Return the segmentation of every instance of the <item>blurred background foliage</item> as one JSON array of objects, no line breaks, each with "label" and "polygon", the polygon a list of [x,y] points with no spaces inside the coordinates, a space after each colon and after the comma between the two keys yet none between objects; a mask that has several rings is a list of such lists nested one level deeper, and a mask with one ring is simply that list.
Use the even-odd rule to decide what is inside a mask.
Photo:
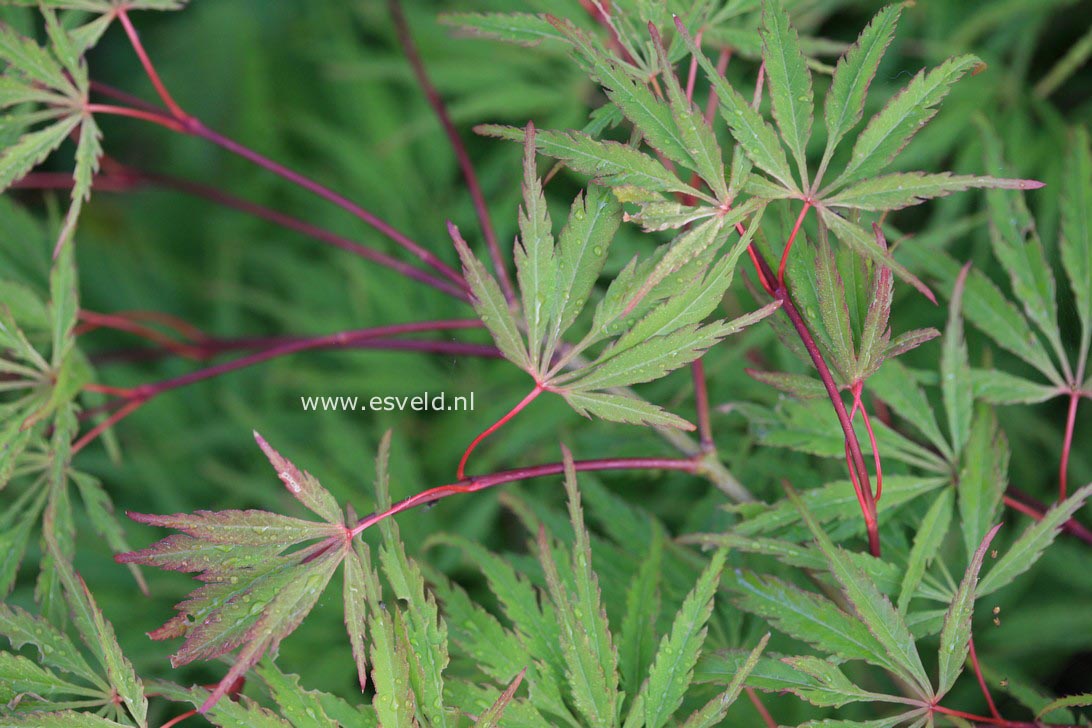
[{"label": "blurred background foliage", "polygon": [[[372,510],[373,456],[383,431],[394,429],[392,488],[395,499],[450,480],[468,439],[510,408],[526,388],[526,377],[505,362],[393,352],[332,351],[285,357],[159,397],[116,428],[122,458],[114,462],[100,444],[80,453],[78,465],[103,479],[118,508],[155,513],[250,507],[298,513],[249,435],[253,428],[362,514]],[[471,241],[481,241],[471,203],[450,149],[398,46],[385,3],[374,0],[196,0],[180,14],[138,13],[136,23],[167,85],[184,108],[212,127],[325,184],[377,213],[452,264],[457,260],[443,224],[452,219]],[[349,255],[248,216],[174,191],[149,187],[121,194],[96,193],[76,236],[82,303],[92,311],[150,310],[178,316],[214,336],[302,335],[473,314],[443,295]],[[1047,190],[1027,195],[1049,255],[1057,261],[1058,183],[1069,128],[1092,120],[1092,73],[1086,64],[1063,76],[1051,72],[1092,25],[1092,3],[1069,0],[920,1],[908,8],[872,90],[869,114],[920,69],[957,53],[975,52],[989,69],[958,84],[938,117],[898,160],[901,168],[975,172],[983,168],[976,114],[996,125],[1014,173],[1048,182]],[[591,25],[577,0],[415,2],[405,8],[425,63],[470,149],[502,244],[509,253],[515,232],[520,173],[518,146],[474,136],[470,127],[483,121],[580,129],[600,94],[559,46],[527,49],[461,36],[436,18],[445,11],[547,11]],[[1026,679],[1062,694],[1087,688],[1087,665],[1092,663],[1092,572],[1085,568],[1088,547],[1063,536],[1033,572],[996,596],[1002,623],[978,636],[980,656],[997,678]],[[804,489],[845,476],[843,463],[763,446],[763,425],[740,415],[738,402],[778,407],[778,393],[746,376],[745,365],[804,372],[764,324],[731,339],[705,356],[718,443],[728,468],[760,499],[779,499],[781,477]],[[134,120],[104,118],[106,153],[128,165],[213,185],[384,250],[389,243],[345,213],[216,148]],[[487,605],[490,597],[459,550],[427,542],[437,532],[456,533],[500,551],[523,552],[528,533],[512,512],[527,503],[544,519],[564,512],[560,477],[444,501],[398,518],[410,552],[461,581]],[[164,647],[145,638],[192,585],[183,574],[148,573],[152,596],[140,596],[131,577],[83,522],[77,561],[141,675],[211,683],[221,670],[198,665],[170,672]],[[649,430],[579,419],[559,401],[543,397],[474,455],[475,473],[557,460],[561,440],[580,458],[668,453],[671,449]],[[903,247],[940,248],[1004,280],[990,253],[980,194],[964,194],[897,214],[889,222],[912,237],[896,241],[896,258],[921,271]],[[673,536],[731,519],[719,490],[683,474],[584,475],[626,502],[654,515]],[[999,409],[1012,448],[1011,483],[1044,501],[1053,499],[1065,401]],[[305,676],[305,684],[351,695],[355,674],[343,634],[339,593],[333,589],[281,651],[280,667]],[[45,290],[52,230],[63,200],[21,191],[0,200],[0,270]],[[305,395],[413,395],[423,392],[477,395],[475,412],[305,412],[299,402]],[[831,41],[830,62],[882,4],[857,0],[806,0],[789,6],[802,34]],[[119,27],[113,27],[89,58],[93,77],[151,99],[153,94]],[[180,375],[200,365],[176,358],[153,362],[101,364],[99,381],[122,386]],[[897,286],[893,330],[945,325],[947,289],[936,308],[907,287]],[[623,587],[640,559],[604,547],[596,552],[613,624]],[[684,370],[642,391],[687,418],[694,417],[691,378]],[[713,632],[714,647],[751,641],[765,626],[722,605]],[[1090,481],[1092,413],[1084,406],[1077,422],[1070,483]],[[606,274],[660,241],[624,224]],[[968,328],[973,365],[992,361],[1017,374],[1025,366]],[[583,181],[564,171],[546,187],[556,221]],[[99,331],[84,336],[83,349],[94,354],[139,345],[128,336]],[[940,345],[934,342],[908,355],[906,363],[934,383]],[[804,719],[806,707],[793,697],[770,697],[766,703],[782,723]],[[728,80],[749,85],[758,64],[740,54],[729,64]],[[730,314],[755,306],[739,279],[723,304]],[[36,553],[30,553],[14,602],[30,602]],[[1062,330],[1073,331],[1076,315],[1060,275]],[[139,547],[162,535],[127,521],[130,543]],[[31,10],[3,9],[4,21],[31,29]],[[896,526],[884,534],[895,549],[913,534]],[[678,604],[696,569],[663,599]],[[917,502],[903,521],[913,523],[927,504]],[[483,332],[460,332],[461,338],[488,342]],[[742,700],[736,711],[746,721],[752,707]],[[594,528],[598,511],[593,498],[587,507]],[[1012,532],[1024,517],[1009,512]]]}]

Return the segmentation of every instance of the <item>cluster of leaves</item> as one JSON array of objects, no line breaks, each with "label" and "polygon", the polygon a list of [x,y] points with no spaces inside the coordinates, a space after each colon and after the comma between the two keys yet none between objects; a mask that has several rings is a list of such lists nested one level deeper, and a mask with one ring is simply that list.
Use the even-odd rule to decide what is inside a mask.
[{"label": "cluster of leaves", "polygon": [[[76,526],[70,484],[75,485],[94,530],[116,553],[129,549],[123,529],[114,514],[112,501],[98,478],[71,466],[72,444],[78,434],[81,390],[92,377],[92,368],[73,336],[79,309],[74,258],[70,247],[66,247],[54,264],[49,281],[50,302],[47,306],[35,290],[16,281],[3,281],[0,296],[0,371],[3,375],[0,415],[4,423],[0,433],[0,489],[18,493],[0,516],[0,596],[11,593],[36,525],[41,521],[41,571],[36,592],[44,612],[55,617],[63,613],[60,567],[75,553]],[[132,571],[143,589],[139,572]],[[50,539],[56,548],[45,548]]]},{"label": "cluster of leaves", "polygon": [[[1062,524],[1092,493],[1089,486],[1051,511],[1043,520],[1029,528],[980,580],[986,554],[1001,524],[989,527],[978,544],[972,544],[965,575],[957,586],[934,588],[930,579],[922,590],[922,577],[939,551],[951,523],[951,498],[947,490],[937,497],[922,524],[905,569],[842,549],[833,543],[817,516],[793,490],[780,515],[781,524],[801,521],[815,541],[815,547],[737,533],[697,536],[692,540],[774,555],[790,565],[811,567],[826,577],[815,582],[825,593],[807,590],[781,578],[741,571],[728,586],[737,594],[735,605],[766,620],[781,631],[829,656],[822,658],[810,655],[760,659],[747,683],[761,690],[789,692],[818,707],[837,707],[856,702],[891,704],[897,712],[869,724],[928,726],[936,717],[936,707],[964,671],[970,647],[975,600],[995,592],[1028,568],[1042,555]],[[888,673],[897,689],[887,693],[861,687],[844,674],[841,664],[861,660]],[[742,660],[738,652],[726,651],[704,657],[698,669],[698,678],[715,680],[734,672]],[[916,641],[939,633],[936,680],[928,675]],[[918,594],[947,602],[946,608],[914,613],[908,606]],[[1064,699],[1028,706],[1039,717],[1078,703]]]},{"label": "cluster of leaves", "polygon": [[[310,521],[263,511],[226,511],[158,516],[131,514],[138,521],[180,531],[147,548],[120,556],[119,561],[199,574],[203,585],[177,606],[179,614],[151,635],[153,639],[186,638],[171,662],[177,666],[196,659],[211,659],[239,648],[235,663],[215,689],[184,689],[166,682],[155,685],[157,695],[198,705],[216,725],[388,725],[467,725],[502,725],[539,726],[544,724],[663,726],[685,705],[695,701],[690,691],[728,550],[719,550],[701,572],[654,650],[658,570],[646,566],[633,586],[621,633],[611,631],[603,604],[571,454],[564,452],[572,547],[566,548],[541,527],[534,545],[544,582],[536,587],[500,557],[471,542],[447,539],[475,558],[513,625],[509,630],[447,579],[438,576],[435,596],[426,586],[421,566],[408,556],[394,521],[382,521],[378,559],[389,590],[387,600],[368,546],[356,534],[327,490],[256,436],[289,493],[324,521]],[[144,691],[81,580],[65,562],[60,570],[77,628],[106,670],[106,681],[90,669],[74,645],[47,621],[7,607],[0,614],[0,630],[16,649],[28,641],[39,647],[42,667],[23,657],[0,652],[0,671],[11,684],[6,700],[21,724],[80,725],[71,710],[101,704],[113,712],[111,720],[146,726],[147,703]],[[344,563],[344,617],[362,691],[370,682],[375,694],[370,707],[355,709],[327,694],[304,691],[267,661],[257,672],[285,713],[283,719],[258,705],[219,699],[236,690],[240,680],[301,623],[321,596],[335,570]],[[765,638],[734,674],[686,718],[686,726],[719,726],[764,647]],[[449,622],[458,648],[478,660],[477,669],[491,685],[444,677],[449,660]],[[390,505],[388,463],[390,439],[383,440],[377,460],[376,500],[380,509]],[[658,526],[651,565],[658,566],[665,536]],[[53,674],[50,666],[92,684],[88,688]],[[531,687],[527,698],[515,698],[515,690],[525,678]],[[100,703],[70,701],[70,696],[98,698]],[[449,619],[441,619],[436,595],[441,599]]]},{"label": "cluster of leaves", "polygon": [[[535,389],[502,423],[540,392],[557,393],[578,413],[609,421],[692,429],[686,420],[629,392],[699,359],[725,338],[768,316],[781,343],[804,363],[829,362],[834,388],[779,361],[751,376],[793,396],[772,406],[737,404],[763,443],[841,459],[849,445],[824,398],[851,391],[858,440],[895,463],[875,493],[875,514],[888,542],[883,560],[836,546],[861,537],[858,476],[813,487],[773,503],[747,502],[693,520],[702,530],[671,542],[663,525],[617,499],[589,476],[578,485],[573,457],[562,448],[567,513],[509,498],[505,503],[532,535],[528,554],[503,556],[462,535],[435,533],[425,547],[453,546],[475,564],[486,587],[479,601],[439,569],[413,559],[393,519],[364,518],[256,436],[289,494],[322,520],[301,519],[262,509],[131,516],[179,532],[131,553],[100,481],[71,467],[80,422],[91,419],[77,400],[93,372],[74,340],[79,307],[71,236],[103,153],[84,56],[111,23],[132,9],[176,9],[181,0],[39,0],[46,26],[48,46],[0,26],[2,137],[0,188],[7,188],[72,137],[77,141],[71,204],[59,230],[48,305],[30,288],[6,280],[0,293],[0,486],[22,486],[0,519],[0,596],[11,592],[36,523],[42,521],[39,615],[0,604],[0,632],[12,647],[0,654],[0,726],[148,726],[148,695],[191,706],[220,726],[711,726],[721,724],[744,687],[803,699],[809,719],[847,705],[871,722],[813,720],[809,725],[921,726],[978,719],[944,704],[969,664],[979,673],[972,640],[976,603],[1008,586],[1039,562],[1092,494],[1092,485],[1065,493],[1065,466],[1078,401],[1091,393],[1086,368],[1092,330],[1091,152],[1086,131],[1075,131],[1066,162],[1059,249],[1080,324],[1077,358],[1067,356],[1052,269],[1020,190],[1041,186],[1031,180],[888,169],[960,79],[984,68],[977,56],[960,55],[918,74],[862,127],[866,102],[904,5],[883,8],[849,49],[797,33],[780,2],[589,3],[599,30],[550,15],[455,14],[448,21],[476,34],[525,45],[547,44],[568,50],[608,98],[582,130],[486,125],[479,132],[523,144],[522,198],[514,256],[520,299],[508,301],[500,284],[450,225],[475,310],[505,358],[532,377]],[[206,688],[139,679],[73,564],[77,536],[68,482],[77,485],[92,525],[124,564],[190,573],[201,582],[152,639],[184,639],[172,667],[236,656],[219,684]],[[991,404],[1038,403],[1055,396],[1071,398],[1059,501],[1017,534],[999,531],[1012,453]],[[992,248],[1024,313],[986,275],[937,250],[889,250],[889,213],[970,188],[985,188]],[[303,686],[273,664],[282,642],[307,619],[340,569],[346,634],[367,706]],[[891,332],[896,276],[932,298],[924,279],[935,278],[951,301],[936,373],[916,371],[894,359],[941,334],[930,327]],[[556,240],[535,156],[549,156],[591,182],[576,199]],[[969,353],[963,318],[1046,377],[1046,385],[992,368]],[[599,294],[596,288],[623,222],[673,239],[625,264]],[[751,103],[701,51],[711,39],[763,64]],[[716,318],[746,251],[758,270],[757,310],[731,321]],[[1014,680],[1009,692],[1039,723],[1083,720],[1069,709],[1089,703],[1087,694],[1047,700]],[[376,514],[391,510],[388,436],[377,456]],[[988,172],[1006,175],[1000,140],[985,121],[980,126]],[[832,76],[823,109],[825,142],[815,144],[815,73]],[[700,67],[716,101],[704,115],[691,94]],[[869,420],[861,394],[865,382],[893,416]],[[600,539],[586,526],[582,499],[608,536]],[[263,697],[241,696],[241,684],[252,675]],[[673,66],[691,61],[691,83],[682,84]],[[791,325],[775,313],[779,307],[801,312]],[[767,84],[772,122],[764,116],[762,84]],[[812,333],[814,350],[797,339],[801,327]],[[833,50],[841,56],[833,68],[818,59]],[[87,649],[68,636],[66,614]],[[939,382],[937,408],[924,387]],[[683,544],[712,549],[706,559]]]},{"label": "cluster of leaves", "polygon": [[[1056,285],[1053,270],[1034,220],[1022,196],[987,194],[991,249],[1008,276],[1016,305],[982,270],[972,270],[967,277],[963,298],[963,316],[999,347],[1024,361],[1041,377],[1041,381],[991,368],[972,368],[975,395],[993,404],[1034,404],[1059,396],[1087,397],[1090,388],[1086,370],[1092,333],[1092,295],[1089,282],[1089,265],[1092,235],[1089,231],[1088,214],[1092,200],[1092,153],[1087,130],[1075,127],[1066,145],[1060,198],[1062,225],[1056,249],[1068,280],[1079,325],[1078,345],[1074,357],[1067,353],[1059,320]],[[943,251],[924,251],[913,258],[915,263],[942,280],[953,281],[960,266]],[[1006,166],[996,132],[984,121],[980,121],[986,165],[992,170],[1003,171]]]},{"label": "cluster of leaves", "polygon": [[[618,422],[658,425],[694,429],[690,424],[658,406],[614,390],[657,379],[697,359],[720,340],[773,312],[775,304],[730,322],[702,323],[717,307],[731,283],[739,256],[749,240],[749,235],[728,254],[713,262],[713,258],[726,240],[723,217],[695,229],[684,243],[666,246],[643,262],[634,257],[612,282],[597,305],[586,335],[570,345],[562,340],[587,305],[606,258],[610,243],[621,221],[621,205],[609,192],[594,184],[573,202],[569,218],[555,246],[542,185],[535,172],[536,132],[532,124],[525,132],[523,203],[519,216],[521,234],[515,256],[524,318],[518,322],[505,302],[500,286],[452,228],[476,308],[504,356],[534,377],[536,389],[558,393],[579,413]],[[603,351],[585,363],[577,358],[597,344]]]}]

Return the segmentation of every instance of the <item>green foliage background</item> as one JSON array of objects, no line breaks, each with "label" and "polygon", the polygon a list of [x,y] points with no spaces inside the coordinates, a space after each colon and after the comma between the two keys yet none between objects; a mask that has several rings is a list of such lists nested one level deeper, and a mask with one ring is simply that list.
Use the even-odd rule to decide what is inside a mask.
[{"label": "green foliage background", "polygon": [[[384,431],[394,430],[390,488],[395,499],[449,481],[468,438],[498,418],[523,395],[527,378],[507,362],[391,352],[333,351],[282,358],[157,398],[117,428],[120,461],[96,444],[79,455],[79,467],[102,478],[117,507],[151,514],[248,507],[299,514],[249,436],[253,428],[360,513],[373,510],[374,456]],[[456,259],[444,226],[448,219],[479,241],[474,213],[453,156],[397,45],[384,2],[222,0],[194,3],[181,13],[136,15],[138,27],[168,87],[186,109],[214,128],[366,205],[452,264]],[[82,215],[76,246],[82,306],[100,312],[145,309],[170,312],[217,336],[317,334],[390,323],[471,315],[469,308],[385,270],[282,229],[172,191],[151,188],[122,194],[97,193]],[[1044,98],[1035,87],[1092,22],[1092,6],[1068,1],[999,0],[977,3],[922,0],[904,12],[897,38],[879,69],[866,116],[921,68],[966,51],[982,56],[989,69],[957,84],[940,113],[900,158],[899,168],[975,173],[983,168],[979,114],[995,125],[1012,172],[1048,183],[1045,191],[1026,193],[1049,257],[1057,265],[1060,178],[1070,128],[1092,122],[1092,70],[1080,68]],[[408,2],[406,10],[421,53],[475,161],[502,245],[510,252],[519,201],[520,151],[517,145],[472,135],[475,123],[534,124],[543,129],[581,128],[600,93],[561,49],[546,45],[533,50],[458,36],[436,20],[440,11],[527,10],[521,2],[453,2]],[[1092,654],[1092,584],[1087,545],[1063,535],[1032,571],[987,600],[1000,609],[1000,626],[979,626],[975,642],[991,681],[1029,682],[1058,695],[1088,691]],[[770,432],[752,406],[780,407],[779,394],[743,373],[745,365],[806,373],[763,324],[716,346],[704,359],[709,374],[717,443],[729,469],[761,500],[781,499],[783,478],[802,490],[845,477],[844,463],[763,444]],[[528,505],[540,519],[564,522],[562,479],[548,478],[441,502],[397,517],[410,555],[458,580],[487,606],[492,598],[466,555],[434,537],[452,533],[501,552],[525,553],[529,535],[512,511]],[[126,119],[102,120],[107,153],[134,166],[210,183],[383,249],[388,243],[342,212],[201,141]],[[118,632],[120,644],[140,675],[169,677],[182,684],[214,682],[224,670],[216,663],[169,670],[163,645],[144,638],[193,586],[186,575],[146,571],[152,595],[144,597],[86,522],[79,522],[77,567]],[[581,419],[559,401],[543,398],[476,452],[471,468],[478,472],[558,460],[561,441],[579,457],[635,456],[670,450],[651,430]],[[906,250],[941,248],[1008,286],[990,251],[980,193],[972,191],[893,215],[892,223],[912,234],[895,257],[930,281],[926,257]],[[670,535],[719,531],[733,520],[722,494],[706,482],[683,474],[580,475],[662,522]],[[1054,498],[1066,402],[1001,407],[997,415],[1012,449],[1009,481],[1045,502]],[[279,668],[302,675],[305,686],[353,696],[356,676],[344,636],[340,598],[333,589],[280,651]],[[45,291],[55,227],[42,224],[63,214],[64,198],[18,191],[0,199],[0,271]],[[302,412],[300,395],[412,395],[422,391],[477,395],[474,413]],[[793,23],[807,35],[850,43],[880,5],[852,0],[813,0],[792,8]],[[151,98],[150,88],[119,28],[113,27],[89,58],[94,77]],[[945,327],[950,284],[938,284],[940,307],[897,284],[892,328]],[[611,623],[619,625],[622,591],[639,566],[637,555],[604,548],[595,552]],[[752,646],[768,627],[719,600],[710,639],[717,646]],[[103,365],[100,380],[119,385],[162,379],[192,370],[190,361]],[[693,420],[692,380],[683,370],[642,389],[648,397]],[[1075,486],[1092,480],[1091,410],[1085,405],[1079,413],[1068,481]],[[1028,375],[1029,368],[967,325],[971,363]],[[608,279],[636,252],[648,253],[654,237],[623,224],[605,272]],[[929,502],[919,499],[884,533],[885,547],[906,549]],[[546,189],[554,220],[561,220],[584,181],[563,171]],[[796,697],[771,695],[764,700],[780,723],[795,724],[817,714]],[[939,341],[908,354],[905,363],[935,385]],[[29,607],[39,555],[34,544],[11,602]],[[127,336],[96,331],[81,342],[88,353],[129,346]],[[721,313],[738,316],[756,305],[738,280]],[[1058,274],[1063,332],[1076,331],[1076,315],[1064,276]],[[1009,510],[994,548],[1005,548],[1023,528],[1026,518]],[[746,89],[757,63],[741,56],[730,63],[728,79]],[[4,8],[3,19],[19,28],[34,28],[34,10]],[[127,521],[129,543],[141,547],[163,534]],[[967,678],[957,686],[952,702],[974,706],[982,698]],[[565,0],[531,7],[579,18],[579,2]],[[699,572],[696,567],[664,604],[677,606]],[[731,713],[744,726],[759,720],[746,700]],[[584,503],[594,532],[607,512]],[[769,648],[792,654],[789,639],[774,635]],[[728,568],[758,558],[732,552]],[[659,631],[668,628],[675,607],[666,608]],[[784,570],[767,558],[761,568]]]}]

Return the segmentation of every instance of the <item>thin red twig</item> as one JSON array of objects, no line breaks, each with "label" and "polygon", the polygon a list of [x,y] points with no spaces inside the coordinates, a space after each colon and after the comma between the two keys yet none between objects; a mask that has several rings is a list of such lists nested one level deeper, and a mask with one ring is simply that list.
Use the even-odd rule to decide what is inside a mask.
[{"label": "thin red twig", "polygon": [[399,0],[389,0],[389,8],[400,43],[431,108],[438,118],[452,148],[467,185],[499,283],[506,300],[510,306],[516,302],[516,294],[498,243],[481,187],[472,162],[441,97],[429,77],[414,40]]},{"label": "thin red twig", "polygon": [[185,712],[163,724],[159,728],[172,728],[184,720],[197,714],[197,709],[192,709]]},{"label": "thin red twig", "polygon": [[[698,65],[696,56],[692,56],[689,66],[687,81],[685,89],[685,97],[688,103],[692,103],[693,99],[693,93],[695,85]],[[699,30],[696,34],[695,39],[697,46],[700,47],[703,30]]]},{"label": "thin red twig", "polygon": [[478,319],[457,319],[411,323],[364,329],[308,338],[297,339],[274,345],[243,357],[155,383],[150,383],[131,388],[125,396],[101,406],[83,412],[84,417],[93,416],[104,411],[118,410],[80,439],[74,447],[73,454],[92,441],[107,428],[123,419],[149,400],[163,393],[275,358],[313,349],[350,347],[366,340],[417,332],[477,328],[483,326]]},{"label": "thin red twig", "polygon": [[[844,434],[850,475],[858,496],[867,531],[870,551],[875,556],[880,556],[880,546],[877,516],[867,469],[865,465],[860,445],[832,374],[819,348],[784,287],[778,285],[771,295],[782,302],[782,308],[788,316],[809,355],[826,390]],[[775,280],[773,272],[755,248],[751,258],[759,265],[759,276],[767,281]]]},{"label": "thin red twig", "polygon": [[694,387],[700,445],[702,452],[710,452],[715,448],[711,425],[710,408],[706,374],[702,358],[697,358],[691,366]]},{"label": "thin red twig", "polygon": [[157,330],[134,321],[121,314],[104,314],[82,309],[78,313],[79,320],[84,323],[77,326],[75,330],[76,335],[81,335],[99,328],[107,328],[133,334],[148,341],[158,344],[175,354],[189,358],[194,358],[194,347],[185,342],[180,342]]},{"label": "thin red twig", "polygon": [[85,110],[89,113],[123,116],[147,121],[162,126],[179,133],[186,133],[185,127],[173,118],[162,113],[115,105],[94,103],[86,105]]},{"label": "thin red twig", "polygon": [[231,139],[211,130],[195,118],[190,127],[191,133],[243,158],[334,204],[370,225],[448,279],[461,286],[467,285],[461,275],[453,268],[439,259],[436,255],[426,249],[382,219],[341,195],[305,176],[290,169]]},{"label": "thin red twig", "polygon": [[[345,345],[340,345],[335,348],[388,351],[404,351],[453,356],[466,356],[484,358],[504,358],[496,346],[457,341],[429,340],[380,337],[362,340]],[[196,356],[192,357],[195,361],[206,361],[220,355],[238,351],[250,351],[296,340],[302,337],[291,336],[268,337],[209,338],[194,346]],[[144,347],[98,352],[90,355],[90,360],[96,364],[114,362],[144,362],[158,360],[172,355],[171,350],[161,347]]]},{"label": "thin red twig", "polygon": [[1013,721],[987,716],[982,716],[938,705],[928,706],[931,711],[962,718],[974,722],[997,726],[1001,728],[1042,728],[1042,724],[1037,722],[1031,722]]},{"label": "thin red twig", "polygon": [[[412,265],[312,224],[270,208],[231,195],[211,186],[167,175],[149,172],[111,161],[104,160],[103,167],[105,171],[94,178],[93,187],[96,192],[127,192],[142,184],[151,184],[180,191],[262,219],[376,263],[463,301],[469,301],[469,295],[464,287],[437,277]],[[30,173],[12,186],[27,189],[71,189],[74,181],[69,173]]]},{"label": "thin red twig", "polygon": [[471,454],[481,442],[499,429],[545,391],[541,385],[537,384],[534,388],[518,403],[508,412],[475,438],[466,448],[457,467],[456,477],[460,480],[465,479],[465,467]]},{"label": "thin red twig", "polygon": [[1081,394],[1074,390],[1070,395],[1059,469],[1059,502],[1067,498],[1067,476],[1069,459],[1072,446],[1077,408]]},{"label": "thin red twig", "polygon": [[796,237],[808,212],[811,208],[811,200],[806,200],[787,241],[783,251],[779,266],[777,279],[780,286],[784,287],[784,275],[788,258]]},{"label": "thin red twig", "polygon": [[745,692],[767,728],[778,728],[778,725],[762,702],[754,688],[750,687],[746,687]]},{"label": "thin red twig", "polygon": [[973,670],[981,690],[984,696],[991,715],[996,719],[1003,720],[996,706],[984,677],[977,656],[973,636],[969,637],[969,656]]},{"label": "thin red twig", "polygon": [[188,117],[174,100],[164,85],[146,52],[140,40],[136,30],[129,19],[126,8],[122,7],[117,12],[117,16],[129,38],[130,42],[157,94],[169,110],[172,116],[179,120]]},{"label": "thin red twig", "polygon": [[[204,139],[263,168],[332,203],[368,224],[441,274],[461,287],[465,287],[465,282],[456,271],[420,245],[385,221],[362,207],[309,178],[286,167],[235,141],[210,129],[195,117],[184,114],[180,117],[169,116],[160,112],[148,109],[146,104],[141,104],[139,108],[133,108],[99,104],[88,104],[88,112],[122,115],[145,120],[168,128],[174,131]],[[104,84],[97,83],[93,86],[98,92],[117,97],[128,97]]]},{"label": "thin red twig", "polygon": [[850,414],[851,421],[859,410],[865,426],[873,456],[876,475],[876,485],[873,500],[878,501],[882,494],[882,485],[883,481],[882,464],[877,441],[871,423],[870,417],[862,399],[864,382],[859,380],[852,386],[853,402]]},{"label": "thin red twig", "polygon": [[[1044,517],[1045,506],[1018,490],[1010,486],[1003,497],[1003,501],[1005,505],[1038,521]],[[1070,518],[1062,525],[1062,530],[1092,546],[1092,531],[1087,528],[1074,518]]]},{"label": "thin red twig", "polygon": [[[465,479],[455,483],[432,488],[400,501],[384,511],[364,517],[351,529],[350,535],[354,537],[371,526],[387,518],[415,507],[431,503],[453,495],[476,492],[498,485],[533,478],[564,473],[564,463],[558,462],[549,464],[509,470]],[[617,458],[575,461],[574,466],[576,472],[624,470],[671,470],[694,473],[699,465],[692,459],[648,458]]]}]

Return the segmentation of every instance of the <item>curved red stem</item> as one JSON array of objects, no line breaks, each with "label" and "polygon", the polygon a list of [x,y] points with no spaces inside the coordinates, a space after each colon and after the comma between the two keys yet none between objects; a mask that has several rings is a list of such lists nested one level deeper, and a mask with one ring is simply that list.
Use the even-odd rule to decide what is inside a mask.
[{"label": "curved red stem", "polygon": [[462,481],[465,477],[465,467],[470,455],[482,441],[495,432],[522,410],[544,391],[541,385],[537,385],[518,403],[507,413],[479,435],[468,445],[459,462],[456,475]]},{"label": "curved red stem", "polygon": [[804,205],[796,221],[784,248],[778,270],[777,278],[779,286],[784,287],[784,275],[788,258],[796,237],[808,212],[811,208],[811,201],[806,199]]},{"label": "curved red stem", "polygon": [[174,118],[181,120],[189,117],[174,100],[166,88],[155,69],[140,40],[137,32],[129,19],[126,8],[122,7],[117,12],[117,16],[127,35],[129,40],[157,94],[166,106]]},{"label": "curved red stem", "polygon": [[1080,393],[1075,391],[1070,393],[1065,430],[1062,448],[1059,470],[1059,501],[1065,500],[1067,496],[1067,477],[1068,465],[1074,432],[1077,408],[1080,400]]}]

